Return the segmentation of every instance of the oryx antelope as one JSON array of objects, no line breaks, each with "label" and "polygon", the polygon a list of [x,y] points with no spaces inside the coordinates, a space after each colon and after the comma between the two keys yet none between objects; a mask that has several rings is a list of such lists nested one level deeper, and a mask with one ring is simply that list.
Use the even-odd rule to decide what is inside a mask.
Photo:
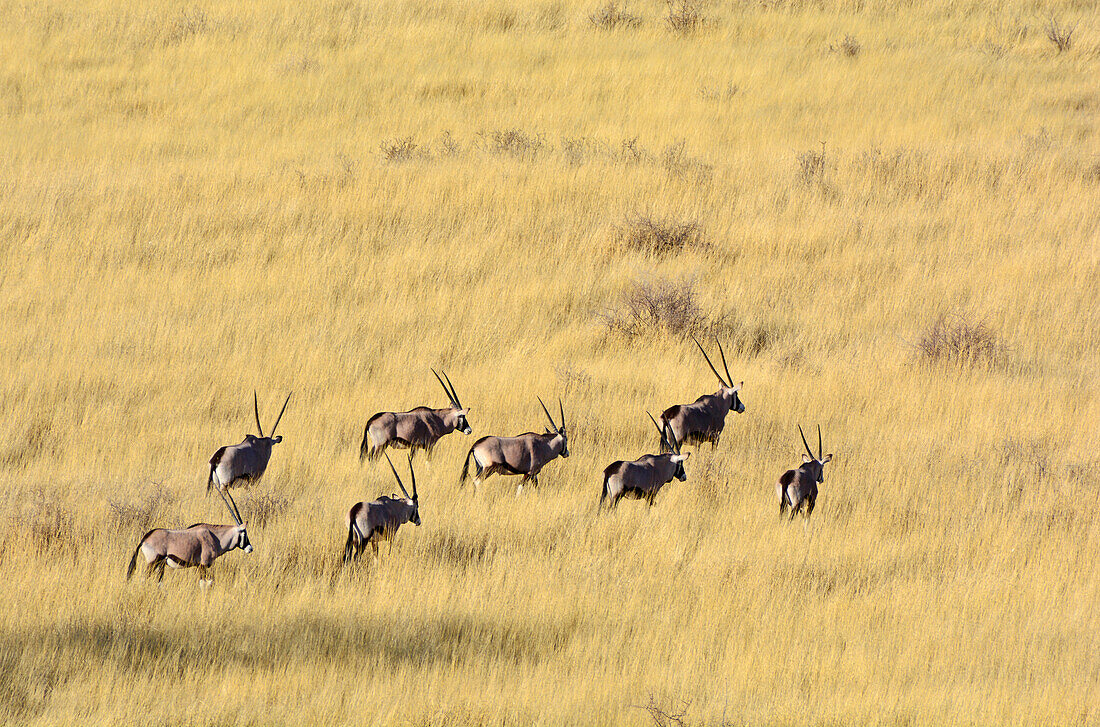
[{"label": "oryx antelope", "polygon": [[404,412],[380,412],[371,417],[366,424],[360,450],[360,459],[376,460],[388,447],[407,448],[414,452],[421,448],[429,455],[440,438],[456,430],[468,435],[472,432],[468,419],[469,408],[463,408],[451,381],[444,370],[443,375],[447,383],[433,369],[432,371],[448,396],[450,406],[440,409],[433,409],[423,406]]},{"label": "oryx antelope", "polygon": [[[248,434],[240,444],[222,447],[216,451],[209,461],[210,467],[207,485],[208,494],[212,486],[217,488],[228,507],[232,499],[226,500],[227,489],[236,485],[248,484],[262,477],[270,459],[273,445],[282,442],[282,436],[275,436],[275,432],[291,396],[289,393],[268,437],[264,435],[260,421],[257,396],[254,390],[254,410],[259,437]],[[235,519],[239,522],[241,518],[234,503],[231,507]]]},{"label": "oryx antelope", "polygon": [[739,396],[743,381],[734,386],[720,341],[718,345],[727,378],[723,379],[699,342],[693,338],[696,344],[719,381],[721,385],[715,394],[704,394],[691,404],[675,405],[665,410],[658,421],[662,428],[667,424],[678,441],[682,443],[695,444],[709,441],[716,448],[723,430],[727,414],[731,411],[742,413],[746,410]]},{"label": "oryx antelope", "polygon": [[552,418],[540,397],[539,402],[552,426],[544,434],[529,432],[513,437],[487,436],[477,440],[468,452],[459,482],[464,483],[468,478],[471,459],[476,467],[474,482],[476,488],[482,480],[493,474],[523,475],[523,479],[517,489],[517,496],[521,493],[524,483],[538,484],[537,477],[544,466],[559,456],[564,458],[569,456],[568,446],[563,406],[559,397],[560,427]]},{"label": "oryx antelope", "polygon": [[609,499],[609,507],[613,509],[621,498],[643,499],[652,507],[656,495],[660,489],[674,478],[684,482],[687,478],[684,463],[688,456],[680,453],[680,446],[675,436],[667,425],[662,429],[648,412],[647,413],[662,437],[662,449],[668,449],[667,453],[656,455],[645,455],[631,462],[617,461],[605,468],[603,475],[603,485],[598,506],[601,510],[605,500]]},{"label": "oryx antelope", "polygon": [[818,425],[819,441],[819,450],[816,456],[812,453],[799,424],[799,431],[807,453],[803,458],[803,463],[798,469],[790,470],[783,473],[776,482],[776,489],[780,502],[780,516],[782,516],[790,506],[791,511],[790,516],[791,520],[805,505],[805,517],[809,518],[813,511],[818,493],[818,484],[824,482],[823,469],[825,464],[831,461],[833,454],[822,455],[823,449],[820,425]]},{"label": "oryx antelope", "polygon": [[209,569],[218,557],[236,548],[241,548],[246,553],[251,553],[253,548],[248,538],[246,526],[231,507],[230,512],[237,525],[225,525],[195,524],[183,529],[154,529],[145,534],[134,551],[127,570],[127,581],[133,576],[139,552],[146,560],[146,577],[156,572],[158,583],[163,579],[165,564],[174,568],[197,567],[200,587],[206,587],[213,584],[213,576],[209,574]]},{"label": "oryx antelope", "polygon": [[418,507],[418,496],[411,452],[409,462],[412,491],[411,497],[405,489],[397,472],[387,454],[385,455],[401,491],[404,495],[404,499],[388,496],[383,496],[371,502],[359,502],[352,506],[346,518],[348,532],[343,561],[347,563],[360,557],[368,542],[372,545],[374,557],[378,558],[378,539],[389,541],[392,550],[392,541],[399,527],[406,522],[411,522],[418,527],[421,523]]}]

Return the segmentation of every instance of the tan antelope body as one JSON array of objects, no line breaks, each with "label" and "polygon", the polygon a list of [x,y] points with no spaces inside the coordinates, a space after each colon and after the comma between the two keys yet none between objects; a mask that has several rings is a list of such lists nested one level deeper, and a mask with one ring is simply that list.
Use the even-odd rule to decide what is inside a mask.
[{"label": "tan antelope body", "polygon": [[603,485],[598,506],[601,510],[606,498],[610,509],[614,509],[621,498],[642,499],[652,506],[658,492],[674,478],[684,482],[687,478],[683,463],[689,457],[680,453],[679,443],[667,426],[663,429],[654,421],[661,435],[663,448],[669,449],[667,453],[656,455],[645,455],[631,462],[622,461],[614,462],[605,469],[603,475]]},{"label": "tan antelope body", "polygon": [[721,384],[719,390],[713,394],[704,394],[691,404],[675,405],[665,410],[658,421],[662,428],[667,424],[680,443],[698,444],[708,442],[717,447],[729,411],[743,413],[746,409],[738,394],[744,382],[733,385],[721,344],[718,344],[728,380],[723,378],[716,369],[699,342],[695,340],[697,345]]},{"label": "tan antelope body", "polygon": [[143,556],[147,564],[146,573],[147,577],[156,572],[158,582],[163,579],[165,565],[175,568],[198,567],[200,588],[213,585],[213,576],[207,577],[209,569],[218,557],[239,547],[246,553],[251,553],[253,548],[248,538],[246,526],[231,509],[236,525],[212,525],[203,523],[195,524],[183,529],[154,529],[145,534],[140,541],[131,558],[127,571],[127,581],[133,576],[139,554]]},{"label": "tan antelope body", "polygon": [[460,484],[468,479],[471,460],[476,468],[474,483],[477,488],[482,480],[493,474],[523,475],[523,479],[517,489],[517,496],[522,490],[523,484],[529,481],[536,486],[538,476],[544,466],[559,456],[564,458],[569,456],[568,444],[563,407],[559,398],[561,425],[556,424],[543,403],[538,399],[553,428],[542,434],[531,432],[511,437],[486,436],[476,441],[468,452],[460,478]]},{"label": "tan antelope body", "polygon": [[388,540],[392,549],[392,541],[399,527],[409,521],[418,526],[421,524],[418,508],[418,497],[411,453],[409,457],[412,491],[410,498],[387,454],[386,458],[405,498],[383,496],[371,502],[359,502],[352,506],[346,518],[348,534],[344,552],[344,563],[359,559],[368,542],[372,545],[374,556],[378,558],[378,540]]},{"label": "tan antelope body", "polygon": [[[361,459],[375,460],[389,447],[408,449],[412,452],[422,449],[430,456],[432,449],[442,437],[456,430],[468,435],[473,432],[467,420],[469,409],[462,406],[451,383],[450,389],[433,369],[434,374],[448,395],[450,406],[438,410],[423,406],[404,412],[380,412],[371,417],[366,424],[360,450]],[[450,383],[449,377],[443,372],[446,382]]]},{"label": "tan antelope body", "polygon": [[780,517],[784,515],[789,506],[791,520],[804,506],[806,519],[812,514],[818,494],[818,485],[824,482],[824,465],[832,460],[833,454],[822,456],[823,449],[820,426],[818,427],[819,435],[819,450],[816,456],[812,453],[799,425],[800,434],[808,454],[803,456],[803,464],[797,469],[785,471],[776,482],[776,489],[780,502]]},{"label": "tan antelope body", "polygon": [[[207,484],[207,492],[216,487],[228,506],[232,500],[228,492],[230,487],[246,485],[259,480],[263,475],[270,460],[273,446],[283,441],[281,436],[275,436],[275,431],[290,399],[289,394],[269,436],[264,436],[258,412],[258,401],[254,391],[254,408],[259,437],[248,434],[240,444],[222,447],[216,451],[209,461],[210,466]],[[235,519],[240,521],[240,516],[234,503],[231,507]]]},{"label": "tan antelope body", "polygon": [[198,567],[200,586],[213,585],[213,576],[207,577],[209,569],[217,558],[238,547],[250,554],[253,549],[247,537],[246,526],[242,525],[220,525],[196,524],[184,529],[154,529],[145,535],[134,552],[127,570],[127,580],[132,577],[139,553],[145,558],[147,566],[147,577],[156,571],[158,581],[162,580],[166,564],[174,568]]}]

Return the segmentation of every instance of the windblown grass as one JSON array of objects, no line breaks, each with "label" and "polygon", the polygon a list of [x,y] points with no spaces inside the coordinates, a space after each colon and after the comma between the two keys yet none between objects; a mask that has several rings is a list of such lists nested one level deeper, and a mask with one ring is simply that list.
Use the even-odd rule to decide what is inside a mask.
[{"label": "windblown grass", "polygon": [[[1097,724],[1100,714],[1100,522],[1093,496],[1100,484],[1100,176],[1097,172],[1100,26],[1079,2],[631,2],[614,33],[594,26],[601,2],[333,1],[190,3],[93,0],[87,3],[0,3],[0,314],[1,577],[0,722],[19,724],[646,724],[647,704],[696,724]],[[618,336],[604,321],[636,280],[690,281],[697,318],[719,322],[748,411],[731,417],[720,447],[692,452],[686,481],[663,490],[653,510],[627,501],[612,515],[595,515],[602,467],[656,447],[646,414],[714,390],[716,383],[681,326]],[[359,466],[358,439],[374,411],[444,403],[428,367],[445,367],[471,411],[475,437],[449,436],[419,469],[423,527],[403,529],[381,561],[350,572],[338,567],[349,505],[395,489],[385,466]],[[123,575],[144,528],[228,520],[218,498],[204,496],[207,457],[252,429],[249,397],[257,388],[266,417],[294,389],[267,479],[239,498],[256,550],[219,559],[214,590],[201,595],[194,572],[167,573],[164,589]],[[514,481],[491,479],[478,497],[456,484],[463,455],[476,436],[541,427],[536,395],[564,398],[573,456],[544,470],[540,486],[514,498]],[[834,459],[810,523],[779,523],[773,480],[801,457],[796,426],[821,424]],[[1011,366],[921,357],[915,344],[939,320],[979,321]],[[623,219],[651,208],[697,224],[707,243],[652,248],[621,244]],[[1076,31],[1060,53],[1045,36],[1049,17]],[[670,27],[677,8],[698,11],[697,27]],[[858,38],[858,52],[834,52],[843,38]]]}]

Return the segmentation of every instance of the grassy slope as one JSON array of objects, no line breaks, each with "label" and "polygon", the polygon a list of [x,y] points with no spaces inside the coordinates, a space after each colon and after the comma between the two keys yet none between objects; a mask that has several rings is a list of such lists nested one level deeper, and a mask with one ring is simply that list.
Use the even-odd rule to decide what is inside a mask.
[{"label": "grassy slope", "polygon": [[[689,723],[1092,723],[1100,720],[1098,443],[1100,296],[1100,38],[1092,3],[780,3],[707,7],[704,31],[682,38],[665,29],[663,3],[634,3],[640,29],[594,30],[586,3],[371,2],[124,3],[0,5],[0,309],[0,451],[7,529],[0,552],[0,719],[19,723],[643,723],[636,704],[690,700]],[[455,482],[469,439],[451,435],[421,473],[424,526],[402,531],[391,555],[353,575],[336,569],[347,507],[393,488],[386,470],[357,463],[360,428],[374,410],[443,403],[428,366],[445,366],[472,410],[476,436],[540,426],[535,394],[565,398],[574,456],[546,468],[541,488],[512,498],[513,482],[494,480],[475,498]],[[720,448],[693,454],[687,483],[670,486],[652,511],[628,501],[612,517],[593,518],[602,466],[653,447],[645,411],[692,399],[715,384],[689,340],[657,328],[632,341],[608,333],[601,319],[640,280],[691,281],[700,315],[729,340],[748,411],[734,418]],[[295,392],[266,482],[240,498],[257,552],[219,560],[216,589],[199,598],[193,573],[169,573],[165,590],[121,579],[127,558],[147,527],[226,519],[218,500],[203,498],[204,463],[214,448],[251,430],[247,398],[257,387],[269,417],[286,390]],[[795,424],[820,422],[836,457],[811,524],[778,524],[772,481],[801,455]],[[943,314],[986,322],[1009,350],[998,365],[922,365],[912,344]],[[700,223],[704,240],[673,255],[652,256],[622,243],[630,218],[639,214]],[[1041,30],[1048,12],[1080,24],[1072,50],[1057,55]],[[826,147],[822,173],[805,177],[800,156]],[[855,58],[829,50],[849,34],[862,46]],[[411,158],[394,159],[393,141],[412,137]]]}]

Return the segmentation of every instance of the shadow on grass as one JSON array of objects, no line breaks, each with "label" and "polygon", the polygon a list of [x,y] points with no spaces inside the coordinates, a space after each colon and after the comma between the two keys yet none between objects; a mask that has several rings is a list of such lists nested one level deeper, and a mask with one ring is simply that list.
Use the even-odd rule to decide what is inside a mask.
[{"label": "shadow on grass", "polygon": [[162,679],[219,666],[240,666],[251,670],[282,669],[297,663],[368,663],[380,668],[427,667],[438,664],[457,665],[472,662],[536,663],[566,647],[583,624],[578,621],[516,623],[463,615],[408,619],[396,613],[392,616],[371,616],[358,619],[305,615],[258,627],[197,624],[166,628],[97,620],[51,628],[0,633],[0,721],[28,719],[45,711],[52,690],[80,674],[87,676],[103,670],[151,676]]}]

